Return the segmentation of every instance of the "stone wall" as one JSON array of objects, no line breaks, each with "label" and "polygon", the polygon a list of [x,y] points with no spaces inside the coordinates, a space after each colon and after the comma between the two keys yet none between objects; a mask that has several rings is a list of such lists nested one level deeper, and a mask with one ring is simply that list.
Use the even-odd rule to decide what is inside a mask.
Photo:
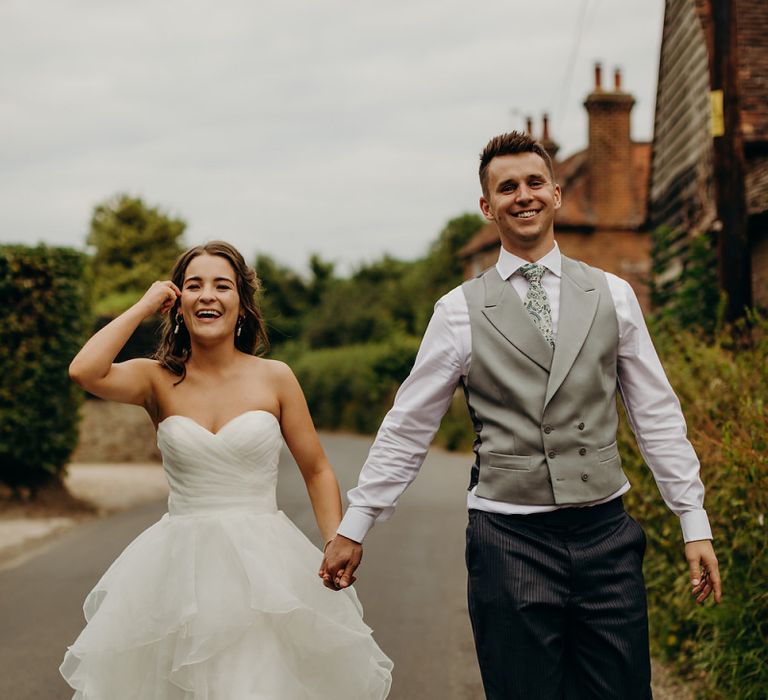
[{"label": "stone wall", "polygon": [[81,411],[82,418],[79,429],[79,442],[70,462],[113,463],[140,462],[154,462],[161,461],[161,456],[156,445],[156,434],[149,416],[142,407],[92,399],[86,401]]}]

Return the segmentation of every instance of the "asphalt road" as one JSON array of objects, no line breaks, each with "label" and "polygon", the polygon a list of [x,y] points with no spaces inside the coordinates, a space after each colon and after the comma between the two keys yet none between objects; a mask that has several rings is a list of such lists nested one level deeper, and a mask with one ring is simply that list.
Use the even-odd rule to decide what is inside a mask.
[{"label": "asphalt road", "polygon": [[[395,661],[394,681],[389,700],[479,700],[483,698],[466,609],[464,564],[465,490],[468,477],[468,458],[432,450],[416,483],[407,491],[391,521],[376,526],[366,540],[363,564],[359,570],[356,588],[365,609],[365,617],[382,649]],[[81,606],[84,597],[110,563],[133,537],[160,517],[165,510],[165,503],[156,503],[76,527],[48,545],[40,554],[15,568],[0,572],[0,697],[4,700],[70,700],[72,693],[57,672],[66,645],[72,642],[83,625]],[[281,508],[317,543],[318,537],[301,476],[288,454],[282,456],[278,500]],[[322,437],[344,492],[354,484],[371,439],[352,436],[326,435]]]}]

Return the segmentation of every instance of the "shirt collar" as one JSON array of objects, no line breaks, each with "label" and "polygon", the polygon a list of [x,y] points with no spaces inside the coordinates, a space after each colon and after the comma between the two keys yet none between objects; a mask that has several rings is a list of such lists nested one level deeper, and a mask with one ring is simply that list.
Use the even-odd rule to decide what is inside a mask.
[{"label": "shirt collar", "polygon": [[[509,252],[502,245],[496,267],[497,271],[503,279],[507,280],[524,265],[530,262]],[[535,262],[545,267],[559,278],[561,274],[562,257],[557,243],[555,242],[553,248],[547,253]]]}]

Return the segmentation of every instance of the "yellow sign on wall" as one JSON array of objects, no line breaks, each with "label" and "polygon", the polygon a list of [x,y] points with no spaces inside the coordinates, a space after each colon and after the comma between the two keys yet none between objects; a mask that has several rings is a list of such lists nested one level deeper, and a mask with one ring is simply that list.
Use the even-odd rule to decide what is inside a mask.
[{"label": "yellow sign on wall", "polygon": [[714,90],[710,92],[710,123],[711,133],[713,137],[718,137],[723,136],[725,132],[723,106],[723,90]]}]

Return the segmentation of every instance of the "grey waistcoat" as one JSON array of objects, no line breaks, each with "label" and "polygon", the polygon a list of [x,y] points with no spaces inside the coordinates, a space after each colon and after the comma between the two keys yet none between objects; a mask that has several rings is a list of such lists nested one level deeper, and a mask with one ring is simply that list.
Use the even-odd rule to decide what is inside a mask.
[{"label": "grey waistcoat", "polygon": [[614,304],[603,272],[563,256],[558,329],[554,351],[533,323],[510,282],[502,279],[494,266],[480,276],[461,285],[468,305],[471,330],[471,367],[463,388],[476,433],[475,448],[476,458],[469,487],[477,486],[476,494],[484,498],[527,505],[578,504],[602,499],[617,491],[626,481],[616,443],[618,418],[616,406],[618,326]]}]

